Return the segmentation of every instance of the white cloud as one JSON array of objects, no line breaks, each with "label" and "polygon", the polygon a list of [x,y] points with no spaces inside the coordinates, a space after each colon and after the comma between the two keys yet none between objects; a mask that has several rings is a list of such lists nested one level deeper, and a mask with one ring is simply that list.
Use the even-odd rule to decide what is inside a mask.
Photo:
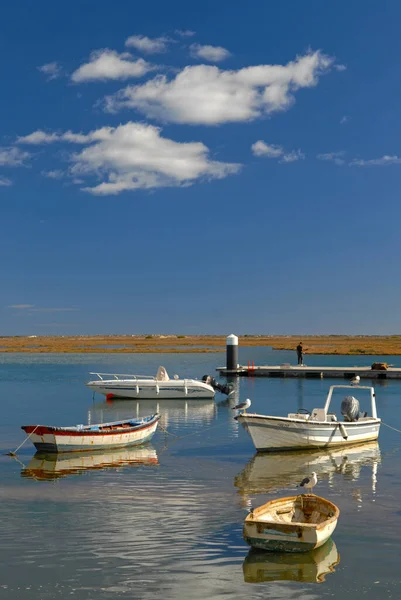
[{"label": "white cloud", "polygon": [[396,155],[390,156],[385,154],[383,157],[375,159],[363,160],[365,159],[355,159],[349,164],[352,166],[383,166],[395,164],[401,164],[401,158]]},{"label": "white cloud", "polygon": [[169,39],[164,37],[154,38],[153,39],[146,36],[140,35],[135,35],[128,37],[124,44],[128,47],[132,47],[141,52],[147,53],[149,54],[166,52],[168,47]]},{"label": "white cloud", "polygon": [[206,60],[212,62],[219,62],[228,58],[231,54],[228,50],[222,47],[209,45],[192,44],[190,47],[190,52],[192,57]]},{"label": "white cloud", "polygon": [[274,158],[281,157],[284,152],[283,148],[280,146],[266,144],[264,141],[260,140],[256,142],[251,146],[252,153],[256,156],[265,156],[270,158]]},{"label": "white cloud", "polygon": [[283,155],[282,159],[279,161],[283,163],[288,163],[295,162],[299,160],[304,160],[305,158],[305,154],[299,149],[297,149]]},{"label": "white cloud", "polygon": [[61,76],[62,72],[61,66],[56,62],[51,62],[38,67],[37,68],[39,71],[43,73],[46,77],[47,81],[50,81],[55,79]]},{"label": "white cloud", "polygon": [[27,135],[17,138],[17,143],[33,145],[47,144],[64,141],[72,143],[84,144],[103,139],[113,129],[109,127],[103,127],[88,134],[76,133],[69,131],[62,133],[47,133],[42,130],[38,130]]},{"label": "white cloud", "polygon": [[316,157],[318,160],[329,161],[333,162],[337,165],[340,166],[345,164],[345,162],[344,158],[345,152],[343,151],[338,151],[340,152],[322,153],[317,155]]},{"label": "white cloud", "polygon": [[334,65],[334,67],[337,71],[342,72],[346,70],[347,70],[347,69],[346,65],[341,64],[338,64]]},{"label": "white cloud", "polygon": [[0,176],[0,187],[12,186],[12,181],[10,179]]},{"label": "white cloud", "polygon": [[65,173],[61,170],[55,169],[57,170],[42,171],[41,173],[44,177],[52,179],[60,179],[64,177]]},{"label": "white cloud", "polygon": [[168,122],[211,125],[232,122],[251,121],[264,115],[288,109],[294,102],[294,92],[300,89],[316,86],[321,75],[328,72],[335,60],[317,51],[297,58],[286,65],[263,65],[247,67],[236,71],[229,70],[225,71],[215,66],[200,65],[196,66],[188,66],[178,73],[175,78],[169,81],[165,75],[159,75],[142,85],[130,86],[105,99],[105,109],[114,112],[122,108],[130,108],[137,109],[148,117]]},{"label": "white cloud", "polygon": [[41,130],[38,130],[26,136],[22,136],[18,137],[16,141],[17,143],[28,144],[37,145],[35,144],[51,143],[58,140],[58,134],[55,133],[49,134]]},{"label": "white cloud", "polygon": [[23,165],[24,161],[30,157],[30,153],[23,151],[18,148],[14,147],[0,147],[0,166],[14,167]]},{"label": "white cloud", "polygon": [[8,308],[15,309],[23,310],[27,309],[31,309],[35,306],[34,305],[28,304],[18,304],[14,305],[9,305]]},{"label": "white cloud", "polygon": [[184,30],[177,29],[174,33],[179,36],[184,38],[193,36],[197,33],[195,31],[189,30]]},{"label": "white cloud", "polygon": [[297,161],[305,158],[305,155],[299,150],[293,150],[289,152],[285,152],[282,146],[276,145],[267,144],[262,140],[260,140],[251,145],[252,153],[256,156],[260,157],[275,158],[280,158],[280,163],[288,163]]},{"label": "white cloud", "polygon": [[141,58],[134,60],[131,54],[127,53],[120,54],[113,50],[107,49],[102,49],[91,53],[89,62],[82,65],[72,74],[71,78],[75,83],[94,81],[117,80],[124,80],[130,78],[142,76],[155,68],[155,67]]},{"label": "white cloud", "polygon": [[146,189],[173,186],[177,187],[190,185],[196,181],[208,179],[222,178],[235,173],[242,167],[238,164],[215,161],[209,158],[209,149],[201,142],[179,143],[163,137],[159,128],[141,123],[129,122],[114,128],[104,127],[86,134],[69,132],[46,134],[40,130],[22,138],[18,142],[41,143],[67,142],[87,145],[83,150],[72,155],[70,159],[72,164],[69,173],[76,180],[82,181],[82,177],[93,176],[104,181],[94,186],[82,189],[96,195],[117,194],[125,190]]}]

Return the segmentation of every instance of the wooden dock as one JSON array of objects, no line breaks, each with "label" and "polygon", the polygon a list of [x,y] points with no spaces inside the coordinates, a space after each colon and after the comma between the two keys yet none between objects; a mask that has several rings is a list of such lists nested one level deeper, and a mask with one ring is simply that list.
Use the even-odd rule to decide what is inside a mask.
[{"label": "wooden dock", "polygon": [[221,375],[232,376],[265,377],[287,377],[310,378],[336,378],[351,379],[357,375],[362,379],[401,379],[401,368],[389,367],[385,370],[374,370],[369,366],[363,366],[359,367],[355,366],[340,367],[318,366],[304,366],[285,364],[281,365],[251,366],[243,366],[239,365],[237,369],[227,371],[226,367],[219,367],[216,369]]}]

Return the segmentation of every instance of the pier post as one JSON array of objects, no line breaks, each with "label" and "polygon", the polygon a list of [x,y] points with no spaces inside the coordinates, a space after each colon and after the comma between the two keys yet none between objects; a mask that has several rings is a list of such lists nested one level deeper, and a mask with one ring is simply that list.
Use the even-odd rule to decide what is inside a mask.
[{"label": "pier post", "polygon": [[238,369],[238,337],[233,334],[226,337],[226,369],[231,371]]}]

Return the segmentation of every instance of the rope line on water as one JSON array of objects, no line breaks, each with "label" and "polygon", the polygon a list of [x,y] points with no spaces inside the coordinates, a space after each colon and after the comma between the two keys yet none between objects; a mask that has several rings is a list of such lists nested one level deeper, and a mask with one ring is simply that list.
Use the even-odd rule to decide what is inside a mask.
[{"label": "rope line on water", "polygon": [[401,430],[387,424],[382,421],[382,425],[383,425],[399,433],[401,433]]},{"label": "rope line on water", "polygon": [[14,451],[11,451],[5,454],[5,455],[12,456],[16,456],[17,451],[27,442],[39,426],[38,424],[33,430],[24,440]]}]

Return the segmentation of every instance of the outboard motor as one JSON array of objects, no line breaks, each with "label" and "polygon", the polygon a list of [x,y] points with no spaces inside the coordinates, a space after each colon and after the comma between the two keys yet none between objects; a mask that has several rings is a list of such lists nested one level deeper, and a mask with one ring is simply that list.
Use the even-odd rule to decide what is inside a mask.
[{"label": "outboard motor", "polygon": [[355,397],[351,396],[346,396],[343,400],[341,404],[341,413],[343,416],[345,421],[349,421],[350,422],[358,420],[359,416],[359,411],[360,407],[359,402]]},{"label": "outboard motor", "polygon": [[218,382],[216,380],[213,376],[207,375],[202,376],[202,381],[207,384],[211,386],[215,390],[217,390],[224,394],[228,395],[233,391],[234,387],[232,383],[221,384]]}]

